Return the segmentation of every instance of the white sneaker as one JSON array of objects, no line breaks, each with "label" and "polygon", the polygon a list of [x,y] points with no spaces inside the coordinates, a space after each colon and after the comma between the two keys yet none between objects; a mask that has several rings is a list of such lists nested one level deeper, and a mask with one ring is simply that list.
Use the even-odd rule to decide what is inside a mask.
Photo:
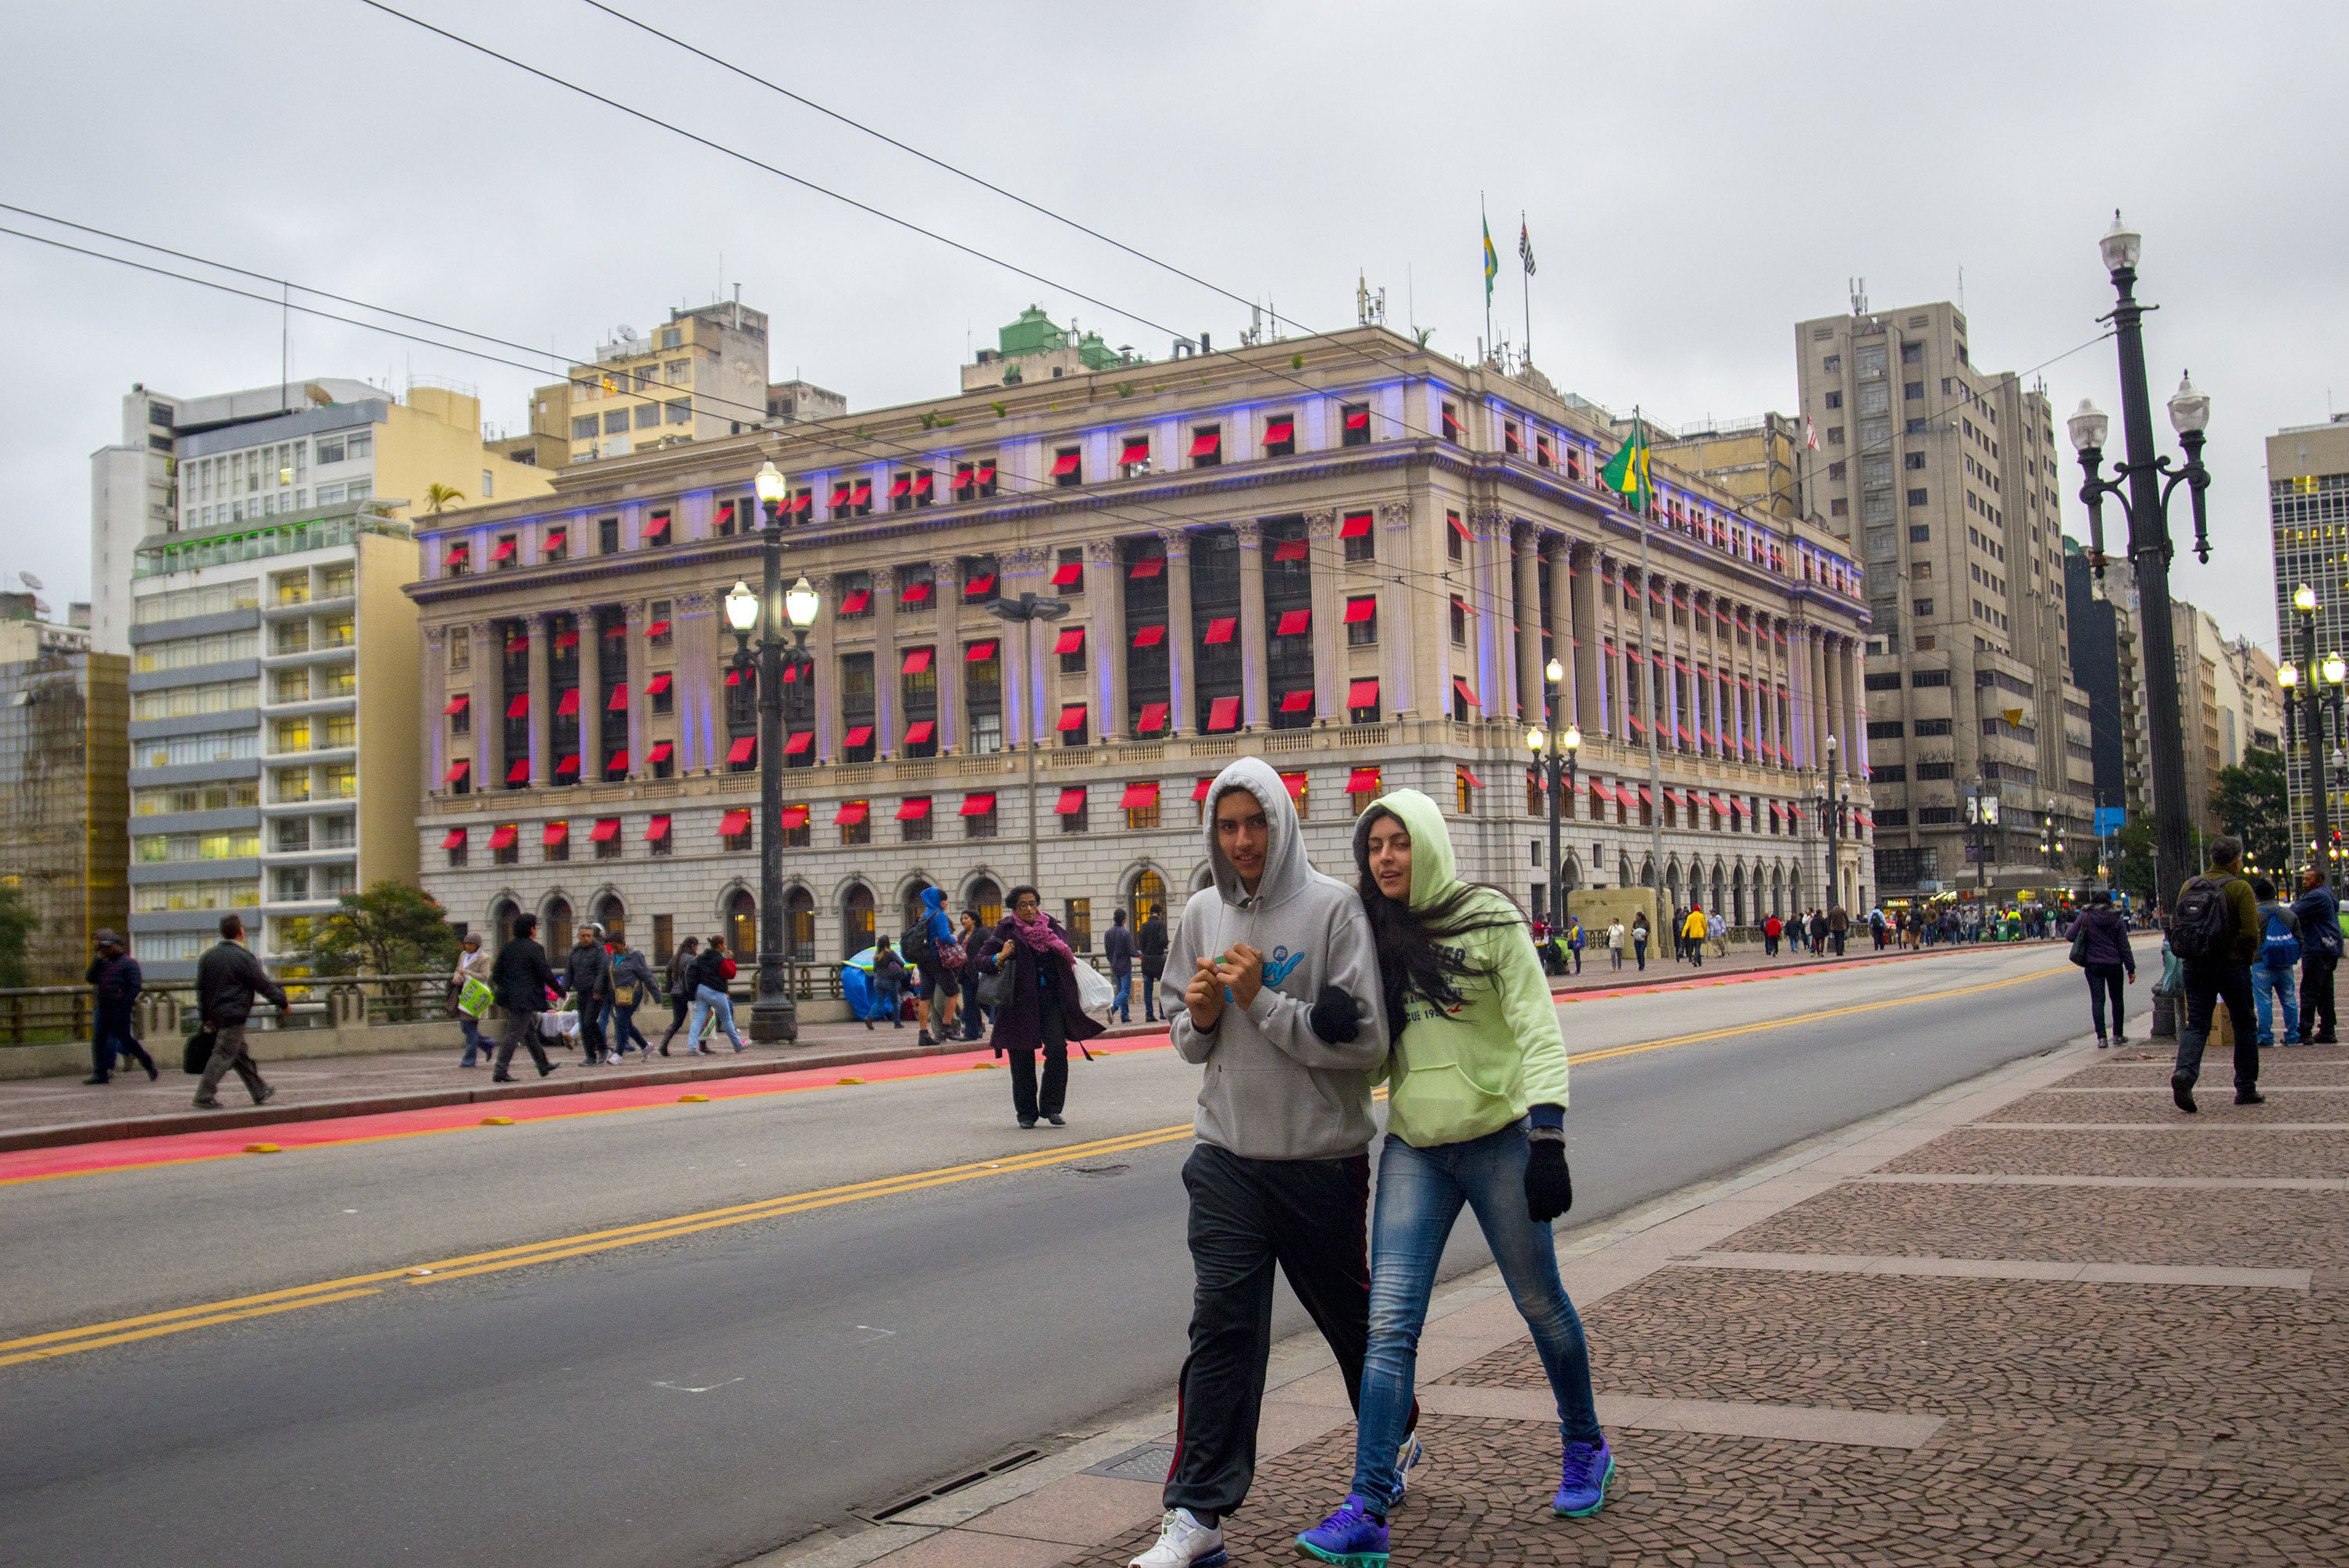
[{"label": "white sneaker", "polygon": [[1399,1450],[1396,1464],[1398,1489],[1398,1499],[1408,1491],[1412,1477],[1412,1470],[1425,1460],[1425,1449],[1414,1434],[1405,1438]]},{"label": "white sneaker", "polygon": [[1220,1568],[1228,1562],[1219,1530],[1200,1524],[1187,1509],[1175,1508],[1164,1511],[1159,1539],[1149,1550],[1131,1560],[1128,1568]]}]

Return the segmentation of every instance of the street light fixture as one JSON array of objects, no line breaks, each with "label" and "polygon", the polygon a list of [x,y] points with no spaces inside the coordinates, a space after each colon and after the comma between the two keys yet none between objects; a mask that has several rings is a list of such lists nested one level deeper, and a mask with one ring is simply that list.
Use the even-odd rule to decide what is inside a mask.
[{"label": "street light fixture", "polygon": [[2189,848],[2181,715],[2168,576],[2173,548],[2168,527],[2168,500],[2180,482],[2189,488],[2194,521],[2196,554],[2207,564],[2209,554],[2205,495],[2210,478],[2201,459],[2210,401],[2185,377],[2168,405],[2185,458],[2182,467],[2154,452],[2141,325],[2144,309],[2133,295],[2142,237],[2125,224],[2116,211],[2113,225],[2100,242],[2100,253],[2117,295],[2114,321],[2122,390],[2125,458],[2106,479],[2102,458],[2109,420],[2085,398],[2066,424],[2085,474],[2080,497],[2090,511],[2092,566],[2100,581],[2106,567],[2101,506],[2107,494],[2121,502],[2127,529],[2127,554],[2134,565],[2143,623],[2157,850],[2157,899],[2176,897],[2189,872]]},{"label": "street light fixture", "polygon": [[2338,728],[2344,662],[2336,652],[2318,660],[2315,640],[2319,597],[2312,584],[2298,583],[2290,597],[2295,618],[2299,659],[2280,665],[2277,676],[2286,711],[2288,748],[2304,737],[2307,745],[2313,841],[2322,852],[2332,841],[2323,712],[2328,702],[2334,711]]},{"label": "street light fixture", "polygon": [[[1022,626],[1022,645],[1019,667],[1023,699],[1020,711],[1028,713],[1034,705],[1036,684],[1031,680],[1033,622],[1056,620],[1066,614],[1071,607],[1065,598],[1022,593],[1016,600],[999,598],[986,605],[987,613],[1002,622]],[[1031,713],[1026,748],[1028,884],[1035,887],[1040,882],[1036,769],[1036,754],[1042,743],[1039,728],[1041,710]]]},{"label": "street light fixture", "polygon": [[[1570,722],[1561,730],[1547,730],[1537,724],[1526,730],[1525,742],[1533,758],[1531,769],[1548,798],[1548,901],[1553,923],[1561,927],[1568,912],[1560,843],[1563,805],[1576,793],[1577,755],[1583,739],[1578,726]],[[1558,661],[1552,658],[1544,669],[1554,696],[1564,672]]]},{"label": "street light fixture", "polygon": [[759,713],[758,758],[761,777],[760,872],[757,992],[751,1016],[751,1038],[762,1042],[790,1042],[797,1040],[796,1007],[787,990],[783,956],[782,718],[782,691],[788,669],[813,666],[805,638],[822,606],[819,593],[803,575],[786,595],[781,585],[781,504],[787,487],[783,475],[769,460],[756,476],[754,486],[762,508],[762,592],[756,593],[740,579],[724,597],[723,611],[736,644],[732,667],[755,678]]},{"label": "street light fixture", "polygon": [[1847,787],[1839,785],[1837,768],[1838,746],[1837,738],[1830,732],[1826,738],[1826,767],[1821,791],[1813,800],[1825,835],[1826,860],[1825,882],[1826,908],[1831,909],[1842,903],[1837,846],[1849,798]]}]

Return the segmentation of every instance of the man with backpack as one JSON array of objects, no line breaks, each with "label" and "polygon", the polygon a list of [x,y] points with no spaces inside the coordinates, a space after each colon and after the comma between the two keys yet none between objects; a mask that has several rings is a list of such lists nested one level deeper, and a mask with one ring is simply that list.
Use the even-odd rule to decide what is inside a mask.
[{"label": "man with backpack", "polygon": [[2300,992],[2300,1037],[2305,1044],[2337,1044],[2333,982],[2343,945],[2338,901],[2322,867],[2313,864],[2302,868],[2300,893],[2292,905],[2300,924],[2302,950],[2302,965]]},{"label": "man with backpack", "polygon": [[2209,846],[2210,874],[2189,879],[2175,903],[2168,928],[2169,947],[2181,961],[2186,1016],[2178,1031],[2178,1046],[2171,1086],[2178,1109],[2190,1114],[2197,1110],[2193,1094],[2217,1004],[2225,1002],[2234,1036],[2234,1085],[2239,1106],[2264,1103],[2257,1088],[2260,1039],[2251,989],[2251,966],[2261,947],[2263,924],[2254,890],[2240,871],[2243,850],[2240,840],[2226,836]]},{"label": "man with backpack", "polygon": [[1157,1006],[1158,991],[1169,946],[1169,938],[1166,923],[1160,910],[1154,906],[1147,917],[1142,921],[1136,937],[1146,1022],[1158,1019]]},{"label": "man with backpack", "polygon": [[2283,1046],[2301,1044],[2293,975],[2303,953],[2300,924],[2294,907],[2279,900],[2274,882],[2261,877],[2252,883],[2262,934],[2260,951],[2251,971],[2253,995],[2259,1017],[2259,1042],[2262,1049],[2276,1045],[2274,1013],[2279,1007],[2282,1015]]},{"label": "man with backpack", "polygon": [[[963,955],[956,943],[952,921],[944,913],[945,893],[934,885],[921,891],[922,908],[903,932],[898,950],[913,978],[919,1047],[926,1048],[951,1034],[954,1002],[959,991],[959,975],[949,972],[949,954],[958,964]],[[932,1026],[934,1017],[937,1025],[934,1037]]]}]

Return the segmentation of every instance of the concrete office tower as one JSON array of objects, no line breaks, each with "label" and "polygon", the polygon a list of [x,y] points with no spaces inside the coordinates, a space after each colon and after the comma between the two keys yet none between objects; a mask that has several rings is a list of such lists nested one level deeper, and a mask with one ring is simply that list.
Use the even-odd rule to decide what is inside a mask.
[{"label": "concrete office tower", "polygon": [[[2267,438],[2266,450],[2277,610],[2277,635],[2283,658],[2299,659],[2299,618],[2291,607],[2291,596],[2300,583],[2311,585],[2318,595],[2316,645],[2319,661],[2328,653],[2349,655],[2349,414],[2326,423],[2288,428]],[[2305,734],[2288,758],[2295,856],[2306,856],[2313,851],[2313,803]],[[2329,820],[2335,830],[2349,829],[2344,800],[2349,800],[2349,769],[2328,768]]]},{"label": "concrete office tower", "polygon": [[2139,710],[2127,694],[2129,687],[2123,672],[2132,669],[2135,656],[2133,624],[2100,590],[2083,546],[2068,537],[2063,539],[2071,678],[2087,698],[2090,715],[2094,806],[2100,810],[2128,809],[2129,793],[2126,781],[2129,728]]},{"label": "concrete office tower", "polygon": [[533,403],[562,402],[568,422],[570,462],[578,463],[711,439],[756,428],[768,418],[769,317],[735,301],[670,311],[667,322],[643,335],[623,325],[597,351],[595,364],[572,366],[566,384],[539,389]]},{"label": "concrete office tower", "polygon": [[[1707,420],[1678,430],[1649,422],[1656,460],[1710,481],[1741,500],[1748,515],[1790,520],[1805,514],[1803,480],[1806,456],[1800,418],[1766,412],[1757,417],[1724,421]],[[1616,420],[1618,437],[1628,435],[1631,420]]]},{"label": "concrete office tower", "polygon": [[8,803],[7,853],[0,866],[0,883],[22,894],[37,920],[27,944],[26,983],[36,985],[79,985],[92,952],[90,939],[99,928],[124,929],[128,913],[124,840],[126,658],[92,652],[86,605],[75,605],[67,625],[38,619],[29,595],[0,595],[0,785]]},{"label": "concrete office tower", "polygon": [[[2045,887],[2050,879],[2040,852],[2041,824],[2051,811],[2071,838],[2085,841],[2092,828],[2091,706],[2070,679],[2058,500],[2063,459],[2044,391],[1972,366],[1966,317],[1949,302],[1871,313],[1860,296],[1852,314],[1799,323],[1795,334],[1802,408],[1821,438],[1806,474],[1809,508],[1862,559],[1870,618],[1866,683],[1877,809],[1878,883],[1895,900],[1983,886],[1995,894]],[[1999,826],[1980,836],[1988,861],[1979,861],[1968,816],[1982,794],[1998,799]]]}]

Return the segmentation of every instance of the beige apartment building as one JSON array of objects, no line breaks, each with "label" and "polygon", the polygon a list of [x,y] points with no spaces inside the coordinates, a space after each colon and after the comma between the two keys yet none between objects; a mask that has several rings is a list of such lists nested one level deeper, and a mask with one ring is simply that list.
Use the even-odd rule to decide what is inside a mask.
[{"label": "beige apartment building", "polygon": [[[2299,659],[2298,618],[2290,598],[2299,584],[2309,584],[2318,594],[2316,645],[2320,661],[2326,653],[2349,654],[2349,414],[2325,423],[2287,428],[2267,438],[2266,452],[2279,646],[2286,658]],[[2305,737],[2287,754],[2294,846],[2313,845],[2313,798]],[[2328,770],[2329,820],[2337,828],[2349,828],[2349,769]]]},{"label": "beige apartment building", "polygon": [[[2070,681],[2059,505],[2064,460],[2044,391],[1972,366],[1966,316],[1948,302],[1872,313],[1860,298],[1853,314],[1798,323],[1795,333],[1802,409],[1821,440],[1808,462],[1808,506],[1862,561],[1870,616],[1866,681],[1876,811],[1878,878],[1886,897],[1904,898],[1980,885],[2008,892],[2048,884],[2039,841],[2048,814],[2084,841],[2092,830],[2093,760],[2088,700]],[[1982,795],[1996,798],[1999,825],[1983,833],[1968,821]]]},{"label": "beige apartment building", "polygon": [[[1035,760],[1041,891],[1082,946],[1095,944],[1114,910],[1175,905],[1206,876],[1200,835],[1204,783],[1237,755],[1262,755],[1288,779],[1316,863],[1345,874],[1354,813],[1380,790],[1414,785],[1451,812],[1464,874],[1498,883],[1535,909],[1547,898],[1547,803],[1528,788],[1525,729],[1554,712],[1584,738],[1560,857],[1571,887],[1656,884],[1744,923],[1818,902],[1826,874],[1815,801],[1828,739],[1864,758],[1858,675],[1865,614],[1849,555],[1820,530],[1741,514],[1728,494],[1661,469],[1653,514],[1632,519],[1595,482],[1612,433],[1535,384],[1459,365],[1378,327],[1005,387],[857,415],[856,428],[769,430],[567,468],[551,497],[447,513],[420,528],[424,806],[415,824],[424,883],[461,922],[492,931],[534,910],[559,944],[576,920],[618,923],[657,955],[687,934],[755,939],[759,788],[755,679],[733,674],[719,602],[733,581],[761,574],[751,477],[770,459],[787,475],[785,573],[820,589],[810,676],[785,688],[786,947],[794,963],[832,964],[901,924],[905,903],[931,884],[991,916],[1028,867],[1026,767]],[[1856,908],[1871,897],[1863,782],[1839,879]],[[1062,598],[1066,618],[1021,629],[988,611],[1027,592]],[[1661,790],[1647,779],[1650,735],[1661,745]]]}]

